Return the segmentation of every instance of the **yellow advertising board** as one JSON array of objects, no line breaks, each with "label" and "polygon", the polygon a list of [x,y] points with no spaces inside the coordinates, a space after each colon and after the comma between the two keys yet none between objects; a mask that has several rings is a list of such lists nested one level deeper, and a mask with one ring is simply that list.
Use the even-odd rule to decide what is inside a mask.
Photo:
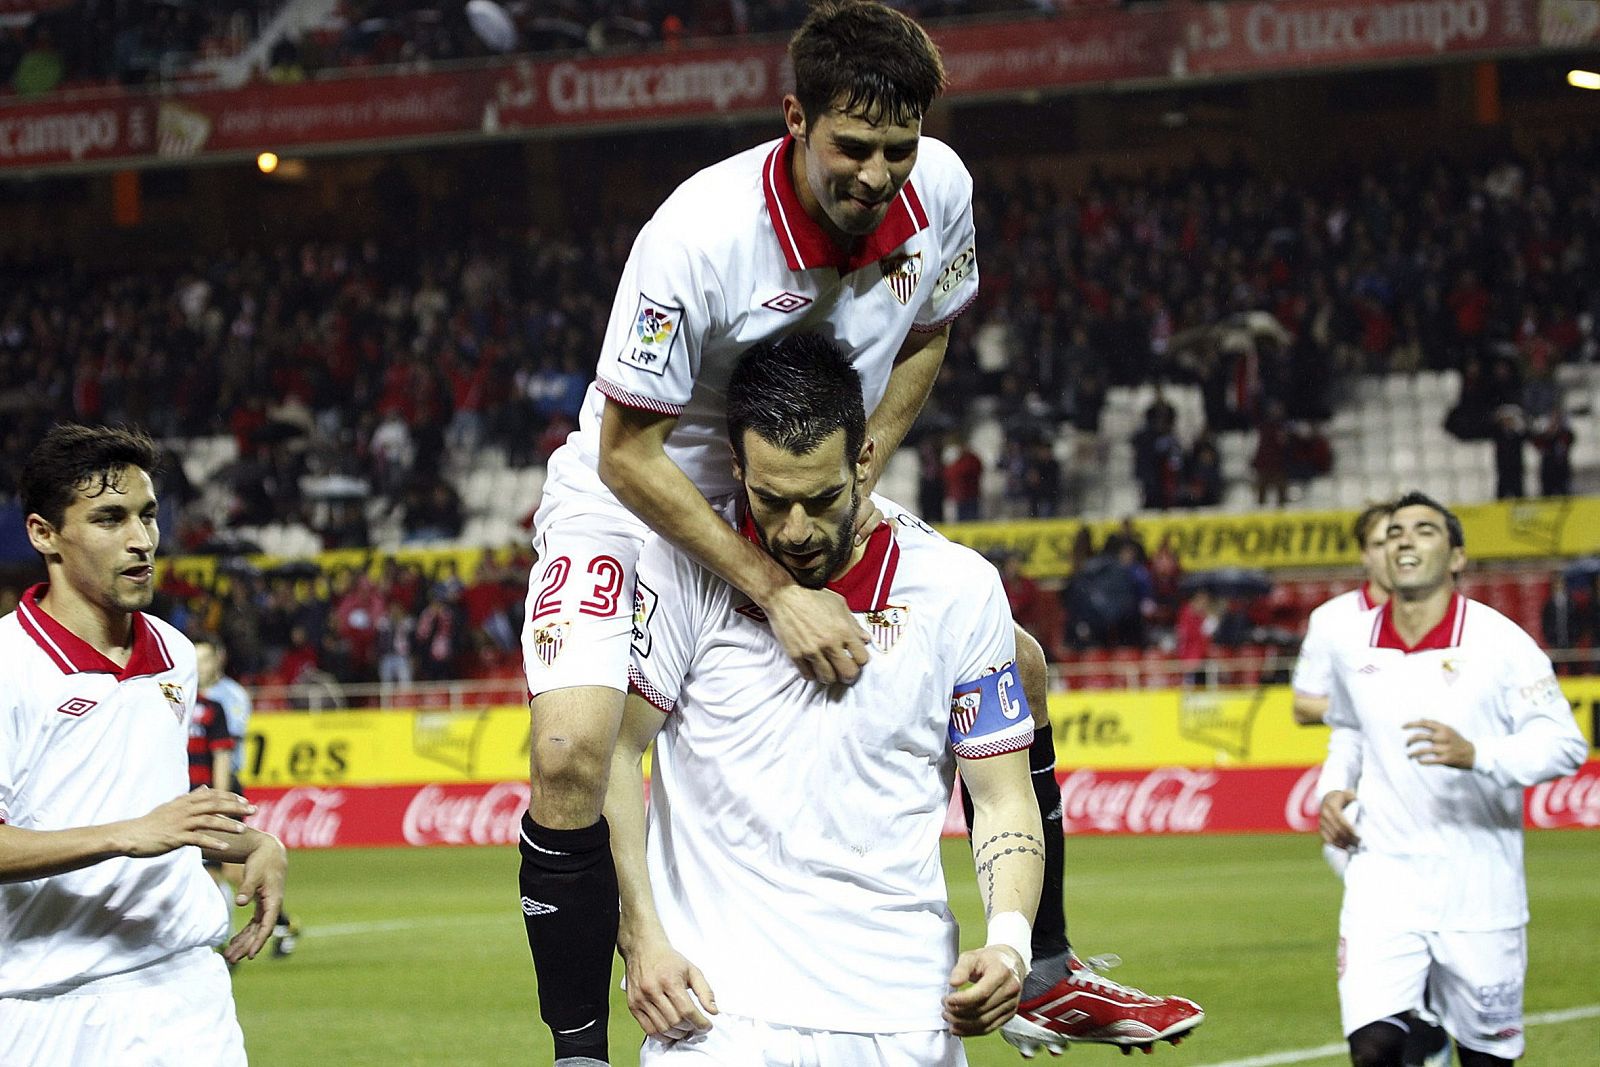
[{"label": "yellow advertising board", "polygon": [[[1350,530],[1356,511],[1269,511],[1222,515],[1171,513],[1133,520],[1150,551],[1170,537],[1185,568],[1191,572],[1221,567],[1276,568],[1356,565],[1358,553]],[[1456,507],[1463,525],[1469,559],[1506,560],[1580,556],[1600,552],[1600,497],[1507,501]],[[981,551],[1002,550],[1021,555],[1025,572],[1036,578],[1060,578],[1071,573],[1072,546],[1080,528],[1087,524],[1096,547],[1121,524],[1116,521],[1083,522],[1067,519],[945,524],[939,529],[952,539]]]},{"label": "yellow advertising board", "polygon": [[[519,705],[464,711],[358,711],[331,713],[263,713],[252,718],[245,753],[245,783],[269,786],[417,784],[520,780],[528,774],[529,728],[526,708]],[[1320,762],[1326,750],[1327,730],[1295,726],[1290,715],[1291,693],[1285,686],[1252,689],[1120,691],[1100,690],[1053,694],[1049,706],[1061,769],[1136,770],[1165,766],[1212,767],[1312,766]],[[1566,678],[1562,683],[1592,749],[1600,719],[1600,677]]]}]

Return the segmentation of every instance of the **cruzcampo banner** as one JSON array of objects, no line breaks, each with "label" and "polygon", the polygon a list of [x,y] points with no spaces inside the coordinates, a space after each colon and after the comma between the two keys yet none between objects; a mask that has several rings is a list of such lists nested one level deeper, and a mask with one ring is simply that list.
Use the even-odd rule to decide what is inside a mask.
[{"label": "cruzcampo banner", "polygon": [[[1358,553],[1350,530],[1356,511],[1271,511],[1221,515],[1176,513],[1135,518],[1132,523],[1151,552],[1169,537],[1185,569],[1191,572],[1226,567],[1271,569],[1355,565]],[[1454,508],[1463,523],[1468,559],[1507,560],[1581,556],[1600,552],[1600,498],[1579,497],[1494,502]],[[1061,578],[1071,574],[1072,547],[1081,527],[1087,525],[1097,548],[1121,522],[1108,520],[1086,523],[1071,519],[945,524],[938,528],[950,538],[984,552],[999,550],[1020,554],[1025,572],[1034,578]]]}]

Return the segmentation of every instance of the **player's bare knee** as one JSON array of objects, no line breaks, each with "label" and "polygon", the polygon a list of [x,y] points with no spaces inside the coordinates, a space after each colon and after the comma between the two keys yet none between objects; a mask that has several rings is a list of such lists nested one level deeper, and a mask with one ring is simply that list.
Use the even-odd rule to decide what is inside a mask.
[{"label": "player's bare knee", "polygon": [[536,740],[533,751],[530,813],[536,822],[554,829],[578,828],[592,824],[600,816],[607,784],[610,753],[608,747],[594,739],[547,735]]}]

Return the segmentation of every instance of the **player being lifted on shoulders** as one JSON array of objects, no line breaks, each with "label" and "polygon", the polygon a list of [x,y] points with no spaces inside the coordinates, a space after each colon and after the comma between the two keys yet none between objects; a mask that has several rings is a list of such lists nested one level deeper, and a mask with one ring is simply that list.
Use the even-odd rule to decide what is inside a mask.
[{"label": "player being lifted on shoulders", "polygon": [[[1454,1040],[1462,1067],[1502,1067],[1522,1055],[1527,906],[1522,856],[1523,788],[1577,771],[1588,750],[1547,657],[1524,631],[1500,613],[1455,591],[1453,575],[1465,561],[1462,524],[1446,507],[1416,491],[1395,501],[1384,543],[1393,595],[1384,607],[1349,619],[1329,643],[1334,705],[1349,712],[1334,728],[1319,785],[1322,835],[1327,843],[1350,850],[1340,922],[1338,988],[1344,1029],[1356,1067],[1400,1067],[1414,1011],[1427,1007]],[[1352,822],[1350,805],[1360,798],[1359,813]]]},{"label": "player being lifted on shoulders", "polygon": [[[631,690],[614,761],[608,805],[623,905],[620,945],[627,965],[630,1008],[647,1033],[640,1065],[683,1063],[747,1067],[788,1049],[786,1061],[836,1067],[872,1063],[954,1065],[966,1062],[959,1037],[993,1032],[1015,1011],[1030,956],[1030,925],[1039,891],[1044,850],[1025,757],[1033,727],[1014,665],[1013,627],[997,573],[980,556],[937,535],[916,520],[879,523],[859,545],[853,535],[872,458],[858,375],[826,338],[801,333],[750,354],[728,385],[729,426],[739,483],[738,531],[807,588],[834,590],[872,631],[879,652],[854,687],[814,685],[793,668],[759,604],[683,552],[657,539],[640,556]],[[974,856],[988,923],[988,946],[958,955],[940,862],[939,837],[957,765],[974,793]],[[655,742],[654,785],[646,828],[640,757]]]}]

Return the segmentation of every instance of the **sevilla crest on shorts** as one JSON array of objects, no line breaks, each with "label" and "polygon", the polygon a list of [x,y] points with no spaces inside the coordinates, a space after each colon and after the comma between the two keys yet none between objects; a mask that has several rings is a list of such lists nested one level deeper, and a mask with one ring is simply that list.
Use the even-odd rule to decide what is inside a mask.
[{"label": "sevilla crest on shorts", "polygon": [[908,304],[917,287],[922,270],[922,252],[907,254],[902,253],[890,256],[880,261],[885,283],[901,305]]},{"label": "sevilla crest on shorts", "polygon": [[537,628],[533,635],[533,650],[536,657],[546,668],[550,668],[563,649],[566,637],[571,625],[567,620],[546,624]]},{"label": "sevilla crest on shorts", "polygon": [[885,652],[889,651],[899,639],[909,616],[909,608],[901,606],[887,605],[882,609],[866,613],[865,620],[874,646]]},{"label": "sevilla crest on shorts", "polygon": [[164,697],[173,711],[177,719],[181,722],[184,718],[185,710],[184,692],[181,684],[173,682],[159,682],[159,687]]}]

